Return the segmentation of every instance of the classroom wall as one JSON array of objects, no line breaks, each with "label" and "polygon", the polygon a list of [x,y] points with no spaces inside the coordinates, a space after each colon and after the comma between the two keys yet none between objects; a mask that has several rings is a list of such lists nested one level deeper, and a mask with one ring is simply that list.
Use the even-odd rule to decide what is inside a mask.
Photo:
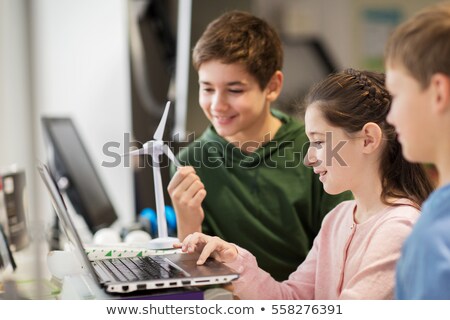
[{"label": "classroom wall", "polygon": [[[11,171],[14,167],[18,170],[26,170],[28,191],[33,190],[34,176],[33,158],[35,148],[32,142],[33,131],[32,110],[31,105],[29,49],[28,27],[26,14],[26,0],[0,0],[0,172]],[[30,205],[34,204],[33,192],[28,192]]]},{"label": "classroom wall", "polygon": [[32,0],[0,0],[0,167],[7,167],[14,162],[20,168],[26,168],[30,206],[29,214],[33,217],[38,210],[50,225],[53,215],[48,197],[35,169],[36,159],[45,160],[46,156],[44,148],[40,119],[41,115],[72,117],[103,182],[122,223],[128,224],[135,218],[132,173],[131,168],[103,168],[100,162],[109,160],[102,152],[103,145],[111,140],[123,143],[123,134],[131,132],[130,82],[127,31],[127,0]]},{"label": "classroom wall", "polygon": [[385,37],[392,29],[391,21],[395,19],[395,14],[399,14],[398,22],[402,21],[424,7],[433,3],[442,2],[438,0],[411,0],[407,1],[397,0],[287,0],[280,1],[262,0],[252,0],[253,11],[260,16],[268,20],[281,34],[300,35],[313,35],[321,37],[334,55],[338,64],[343,67],[351,66],[361,68],[370,68],[365,57],[370,49],[379,52],[383,50]]},{"label": "classroom wall", "polygon": [[[38,120],[39,115],[71,116],[77,127],[109,196],[120,218],[128,222],[135,218],[131,168],[106,168],[101,166],[102,161],[110,160],[103,154],[103,145],[110,141],[117,141],[123,145],[124,133],[131,133],[130,98],[130,80],[127,29],[127,8],[125,0],[34,0],[31,5],[31,34],[33,55],[32,59],[33,73],[34,107],[36,115],[36,136],[41,138],[41,129]],[[35,142],[39,146],[38,157],[43,158],[42,138]]]}]

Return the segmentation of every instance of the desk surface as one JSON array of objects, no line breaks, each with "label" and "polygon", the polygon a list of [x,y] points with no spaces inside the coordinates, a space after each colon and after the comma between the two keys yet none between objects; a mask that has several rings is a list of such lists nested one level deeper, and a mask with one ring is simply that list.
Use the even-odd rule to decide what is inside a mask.
[{"label": "desk surface", "polygon": [[38,255],[36,252],[36,247],[30,244],[29,246],[17,252],[13,252],[13,256],[17,266],[15,271],[10,270],[2,272],[2,281],[3,287],[0,291],[3,297],[7,299],[56,299],[59,293],[59,289],[57,285],[51,281],[51,275],[48,269],[44,258],[46,254],[46,248],[41,248],[45,251]]}]

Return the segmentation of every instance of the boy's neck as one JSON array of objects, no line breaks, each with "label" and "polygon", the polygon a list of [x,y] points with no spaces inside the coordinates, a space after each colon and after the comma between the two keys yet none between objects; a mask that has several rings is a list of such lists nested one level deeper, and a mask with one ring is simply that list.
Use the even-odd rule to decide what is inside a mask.
[{"label": "boy's neck", "polygon": [[262,124],[258,124],[258,127],[252,128],[247,129],[249,130],[242,131],[233,136],[225,137],[226,140],[234,144],[239,147],[242,151],[246,153],[250,153],[254,152],[263,145],[273,139],[278,131],[282,124],[281,120],[277,118],[270,113],[270,114]]},{"label": "boy's neck", "polygon": [[[450,137],[450,129],[447,130],[443,129],[441,132],[442,139],[439,139],[442,141],[435,142],[437,147],[434,161],[433,161],[438,171],[438,187],[441,187],[445,185],[450,184],[450,141],[448,137]],[[446,127],[450,128],[450,126]]]},{"label": "boy's neck", "polygon": [[436,162],[436,166],[438,171],[438,187],[442,187],[446,185],[450,184],[450,158],[447,156],[450,155],[450,149],[445,157],[443,154],[442,159],[441,159]]}]

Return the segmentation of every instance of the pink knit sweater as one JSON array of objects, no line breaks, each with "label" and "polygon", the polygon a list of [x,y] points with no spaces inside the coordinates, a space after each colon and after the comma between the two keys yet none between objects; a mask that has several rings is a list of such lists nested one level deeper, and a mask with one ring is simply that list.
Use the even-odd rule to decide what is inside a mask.
[{"label": "pink knit sweater", "polygon": [[238,247],[238,259],[228,265],[241,273],[240,278],[233,282],[234,294],[243,299],[305,299],[309,300],[340,299],[393,299],[395,266],[400,254],[403,242],[410,232],[419,215],[419,211],[410,205],[409,200],[397,200],[403,205],[389,207],[359,224],[354,223],[353,214],[356,205],[356,201],[347,201],[340,204],[325,217],[320,231],[314,241],[313,246],[304,262],[290,275],[289,279],[283,282],[277,282],[266,272],[258,268],[256,260],[247,250]]}]

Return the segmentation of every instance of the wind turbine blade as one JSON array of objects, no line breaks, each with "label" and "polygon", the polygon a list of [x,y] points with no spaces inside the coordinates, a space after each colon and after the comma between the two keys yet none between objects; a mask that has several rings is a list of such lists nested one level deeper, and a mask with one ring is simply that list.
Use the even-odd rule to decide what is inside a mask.
[{"label": "wind turbine blade", "polygon": [[174,163],[177,168],[180,167],[181,167],[181,165],[168,145],[164,144],[163,147],[163,151],[173,163]]},{"label": "wind turbine blade", "polygon": [[137,156],[145,154],[145,149],[143,148],[135,150],[134,150],[127,153],[122,154],[121,157],[133,156]]},{"label": "wind turbine blade", "polygon": [[153,138],[156,140],[162,140],[163,138],[164,131],[168,114],[170,106],[170,102],[169,100],[166,104],[166,106],[164,112],[162,116],[159,124],[154,134]]},{"label": "wind turbine blade", "polygon": [[138,156],[148,154],[152,155],[153,151],[153,142],[151,141],[147,142],[146,142],[141,149],[134,150],[129,152],[122,155],[122,157],[131,156]]}]

